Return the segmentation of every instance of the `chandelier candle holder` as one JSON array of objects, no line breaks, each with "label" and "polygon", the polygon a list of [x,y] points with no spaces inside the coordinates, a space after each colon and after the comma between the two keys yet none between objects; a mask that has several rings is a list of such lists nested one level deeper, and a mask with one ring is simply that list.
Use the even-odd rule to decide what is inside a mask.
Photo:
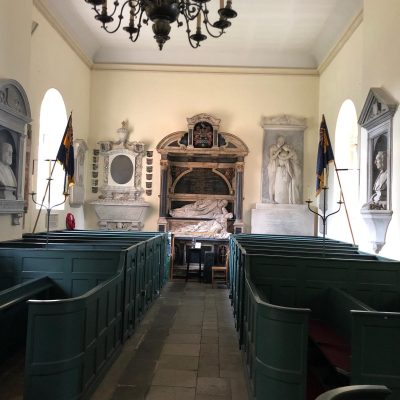
[{"label": "chandelier candle holder", "polygon": [[[108,0],[85,0],[85,2],[91,4],[95,13],[95,19],[101,22],[103,29],[109,33],[114,33],[119,30],[125,18],[129,20],[128,25],[121,27],[129,34],[129,38],[133,43],[138,40],[142,26],[142,23],[146,25],[151,21],[155,40],[157,41],[159,48],[161,51],[166,41],[170,39],[169,35],[171,28],[171,24],[176,22],[179,28],[186,23],[186,31],[189,43],[194,48],[199,47],[201,42],[207,39],[207,35],[202,33],[201,27],[202,22],[208,35],[214,38],[220,37],[231,24],[230,19],[234,18],[238,15],[232,8],[232,0],[220,0],[220,7],[218,11],[219,17],[214,23],[209,20],[209,10],[206,4],[212,0],[141,0],[109,1],[111,7],[108,7]],[[193,33],[189,25],[196,24],[195,33]]]},{"label": "chandelier candle holder", "polygon": [[327,209],[326,198],[328,187],[323,186],[325,187],[322,187],[323,193],[323,205],[322,214],[311,209],[310,205],[312,202],[309,198],[306,202],[308,206],[308,210],[312,213],[316,215],[321,218],[322,223],[323,227],[323,255],[325,258],[325,241],[326,235],[327,219],[340,211],[343,202],[341,199],[336,203],[340,205],[339,206],[337,210],[329,214],[327,214]]},{"label": "chandelier candle holder", "polygon": [[[49,176],[46,180],[48,181],[44,195],[41,203],[35,200],[36,193],[33,190],[29,195],[31,196],[32,200],[35,204],[40,206],[39,213],[43,207],[46,209],[47,226],[46,237],[46,249],[48,246],[49,235],[50,217],[51,211],[52,209],[65,203],[70,193],[65,192],[63,193],[64,199],[62,202],[52,205],[51,204],[51,181],[53,180],[52,175],[53,169],[54,171],[54,166],[57,160],[48,159],[49,165]],[[46,194],[47,196],[47,205],[43,204],[45,203]],[[53,162],[53,168],[51,167]]]}]

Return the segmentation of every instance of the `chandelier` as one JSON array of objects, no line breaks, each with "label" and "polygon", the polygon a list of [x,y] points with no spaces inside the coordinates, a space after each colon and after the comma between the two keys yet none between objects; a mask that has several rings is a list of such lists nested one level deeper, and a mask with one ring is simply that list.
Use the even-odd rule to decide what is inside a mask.
[{"label": "chandelier", "polygon": [[[220,7],[218,11],[219,17],[214,23],[209,20],[209,12],[207,4],[210,0],[126,0],[122,2],[115,0],[109,8],[107,5],[107,0],[85,0],[85,2],[91,4],[96,14],[95,19],[101,22],[103,29],[109,33],[115,33],[121,26],[124,18],[129,18],[129,23],[122,28],[128,33],[130,41],[136,42],[140,34],[142,23],[146,25],[151,21],[154,35],[160,50],[162,50],[164,43],[170,39],[169,35],[172,23],[177,22],[178,28],[186,24],[186,31],[189,43],[194,48],[199,47],[201,42],[207,39],[207,35],[202,32],[201,28],[202,22],[208,35],[215,38],[220,37],[231,24],[230,19],[236,17],[237,13],[232,8],[232,0],[227,0],[225,5],[224,0],[220,0]],[[192,33],[190,26],[196,19],[196,26],[195,33]]]}]

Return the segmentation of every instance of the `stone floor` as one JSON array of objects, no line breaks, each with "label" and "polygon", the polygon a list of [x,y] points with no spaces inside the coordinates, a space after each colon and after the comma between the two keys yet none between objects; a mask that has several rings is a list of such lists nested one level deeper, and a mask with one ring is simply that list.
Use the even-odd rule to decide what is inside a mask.
[{"label": "stone floor", "polygon": [[90,400],[245,400],[249,399],[242,360],[238,345],[227,288],[212,288],[211,285],[192,282],[169,282],[151,308],[135,333],[125,344],[121,354],[113,365]]}]

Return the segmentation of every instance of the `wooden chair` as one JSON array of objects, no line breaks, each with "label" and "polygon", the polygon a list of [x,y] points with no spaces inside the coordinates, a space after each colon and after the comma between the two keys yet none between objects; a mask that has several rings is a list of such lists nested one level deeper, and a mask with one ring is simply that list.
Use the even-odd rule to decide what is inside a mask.
[{"label": "wooden chair", "polygon": [[224,266],[213,266],[211,267],[212,275],[212,287],[214,287],[214,283],[221,283],[228,284],[228,276],[229,256],[229,250],[226,255],[225,264]]}]

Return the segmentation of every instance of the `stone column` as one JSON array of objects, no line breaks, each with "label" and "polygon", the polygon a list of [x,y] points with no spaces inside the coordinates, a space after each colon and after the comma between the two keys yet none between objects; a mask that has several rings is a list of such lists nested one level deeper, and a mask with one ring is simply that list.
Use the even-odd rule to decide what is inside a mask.
[{"label": "stone column", "polygon": [[235,200],[235,207],[234,212],[235,214],[234,233],[243,233],[243,224],[242,220],[243,216],[243,181],[244,163],[240,162],[235,164],[236,170],[236,177]]},{"label": "stone column", "polygon": [[167,201],[168,179],[168,161],[163,158],[160,162],[160,195],[159,210],[158,231],[166,231],[167,222],[166,218],[168,213],[167,206]]}]

